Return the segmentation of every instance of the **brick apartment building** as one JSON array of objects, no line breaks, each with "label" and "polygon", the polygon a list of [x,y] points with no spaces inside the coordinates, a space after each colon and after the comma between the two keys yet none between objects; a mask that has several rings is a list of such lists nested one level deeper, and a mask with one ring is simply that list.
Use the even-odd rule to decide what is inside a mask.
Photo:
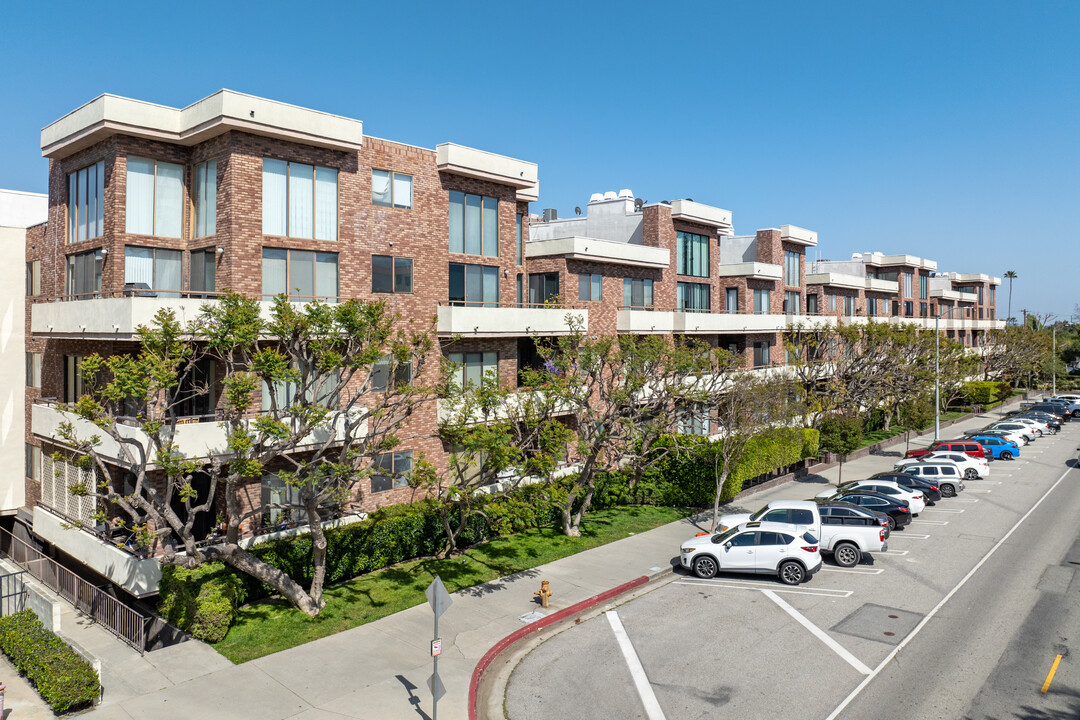
[{"label": "brick apartment building", "polygon": [[[808,262],[806,252],[817,245],[817,233],[790,225],[735,236],[730,211],[685,199],[653,203],[638,201],[629,190],[593,195],[580,215],[559,220],[553,210],[531,216],[529,204],[539,198],[537,164],[448,143],[426,149],[366,136],[359,121],[223,90],[181,110],[103,94],[42,130],[42,153],[49,158],[48,220],[26,230],[27,298],[25,316],[27,367],[39,368],[25,395],[26,499],[16,515],[25,532],[76,559],[138,597],[157,592],[157,562],[132,556],[68,521],[89,519],[94,501],[67,492],[81,470],[51,459],[65,415],[56,405],[80,396],[80,357],[136,350],[135,330],[164,306],[190,321],[215,292],[226,288],[264,299],[283,292],[297,300],[349,298],[383,299],[407,321],[427,323],[435,316],[440,352],[462,365],[465,379],[495,369],[503,383],[515,384],[519,368],[536,360],[533,338],[568,332],[567,307],[593,332],[687,334],[742,355],[751,368],[784,364],[780,334],[792,323],[815,324],[883,318],[931,323],[941,307],[956,307],[943,329],[970,344],[996,322],[994,288],[1001,281],[981,275],[935,276],[936,263],[909,256],[860,255],[842,263]],[[214,412],[220,391],[189,406],[175,442],[200,457],[223,445]],[[376,475],[358,498],[360,510],[413,499],[415,490]],[[446,448],[431,438],[417,441],[385,460],[397,470],[408,468],[413,452],[445,464]],[[251,487],[253,508],[284,491],[271,475]],[[434,404],[413,418],[418,427],[435,428]],[[210,364],[199,372],[214,385],[221,371]]]}]

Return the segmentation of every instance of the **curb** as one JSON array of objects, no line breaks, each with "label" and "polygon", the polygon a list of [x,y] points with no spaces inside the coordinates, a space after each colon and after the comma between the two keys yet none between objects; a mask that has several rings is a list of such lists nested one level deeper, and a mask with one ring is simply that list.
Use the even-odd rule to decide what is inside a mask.
[{"label": "curb", "polygon": [[597,605],[673,572],[672,567],[647,575],[641,576],[616,587],[557,611],[517,630],[505,637],[488,650],[475,667],[470,681],[468,701],[468,720],[477,720],[478,692],[479,686],[484,674],[493,661],[508,648],[532,634],[546,627]]}]

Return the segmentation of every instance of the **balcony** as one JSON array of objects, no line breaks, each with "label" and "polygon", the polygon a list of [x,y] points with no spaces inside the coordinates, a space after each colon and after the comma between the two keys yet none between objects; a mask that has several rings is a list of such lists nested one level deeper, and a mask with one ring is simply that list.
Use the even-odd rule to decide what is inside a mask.
[{"label": "balcony", "polygon": [[864,282],[864,288],[866,291],[879,292],[891,294],[897,294],[899,291],[899,281],[890,281],[867,277]]},{"label": "balcony", "polygon": [[717,277],[744,277],[752,279],[780,281],[783,277],[783,266],[756,262],[743,262],[745,263],[721,264],[717,266]]},{"label": "balcony", "polygon": [[157,593],[161,577],[160,563],[152,558],[140,558],[118,547],[89,531],[73,525],[58,513],[38,504],[33,510],[33,528],[34,534],[81,562],[136,597],[142,598]]},{"label": "balcony", "polygon": [[[867,280],[859,276],[829,272],[824,273],[806,274],[806,285],[818,285],[858,290],[863,289]],[[895,286],[897,283],[891,283]]]},{"label": "balcony", "polygon": [[659,311],[624,308],[617,312],[617,332],[646,334],[651,333],[722,334],[772,333],[786,331],[790,326],[817,327],[833,326],[837,323],[834,316],[818,315],[752,314],[708,312]]},{"label": "balcony", "polygon": [[538,169],[536,164],[451,143],[441,143],[436,146],[436,162],[439,171],[493,182],[514,187],[517,191],[517,199],[521,201],[537,201],[539,196]]},{"label": "balcony", "polygon": [[535,258],[559,256],[569,259],[575,259],[612,264],[662,269],[667,269],[670,264],[670,250],[642,245],[580,237],[568,237],[526,242],[525,247],[525,258]]},{"label": "balcony", "polygon": [[671,212],[673,220],[679,220],[717,228],[722,233],[730,233],[732,227],[730,211],[685,199],[680,199],[671,201]]},{"label": "balcony", "polygon": [[512,337],[532,335],[564,335],[571,333],[571,320],[578,318],[581,330],[588,330],[588,310],[569,307],[522,305],[499,306],[491,305],[443,305],[437,308],[437,333],[442,336],[459,335],[466,337]]},{"label": "balcony", "polygon": [[793,243],[805,246],[817,246],[818,238],[817,232],[796,226],[790,225],[784,225],[780,227],[782,240]]},{"label": "balcony", "polygon": [[[114,461],[121,457],[121,449],[119,444],[93,424],[71,413],[62,410],[47,398],[40,398],[31,407],[31,432],[39,438],[62,445],[66,444],[60,430],[62,422],[71,422],[77,437],[81,440],[97,435],[101,439],[96,451],[105,459]],[[203,459],[227,454],[226,428],[213,416],[204,417],[181,418],[177,421],[172,439],[180,453],[186,458]],[[304,438],[297,447],[298,451],[328,441],[332,432],[342,438],[344,434],[344,418],[336,418],[334,429],[321,428]],[[149,447],[149,441],[136,423],[126,424],[122,421],[116,425],[120,436],[135,440],[144,447]],[[151,461],[147,466],[149,470],[158,466]],[[358,432],[362,433],[367,430],[362,426]]]}]

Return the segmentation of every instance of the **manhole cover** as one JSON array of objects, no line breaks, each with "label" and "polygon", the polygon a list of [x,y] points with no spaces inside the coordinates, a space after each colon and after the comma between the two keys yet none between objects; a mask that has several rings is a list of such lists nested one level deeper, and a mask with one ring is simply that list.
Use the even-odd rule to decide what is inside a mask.
[{"label": "manhole cover", "polygon": [[874,604],[865,604],[832,628],[834,631],[866,639],[882,642],[887,644],[896,645],[916,626],[923,616],[919,614]]}]

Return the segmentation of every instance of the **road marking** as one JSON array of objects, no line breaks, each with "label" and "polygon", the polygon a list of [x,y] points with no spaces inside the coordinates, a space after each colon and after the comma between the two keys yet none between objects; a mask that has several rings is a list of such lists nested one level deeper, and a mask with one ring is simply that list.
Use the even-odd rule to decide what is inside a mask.
[{"label": "road marking", "polygon": [[884,569],[868,569],[846,568],[832,568],[826,567],[821,570],[827,572],[836,572],[853,574],[872,575],[877,575],[883,573]]},{"label": "road marking", "polygon": [[941,609],[974,575],[1011,536],[1020,526],[1062,482],[1073,468],[1068,468],[1043,495],[952,589],[934,607],[916,626],[879,664],[833,711],[825,720],[834,720],[865,688],[918,634]]},{"label": "road marking", "polygon": [[975,493],[985,494],[994,492],[990,489],[971,489],[970,492]]},{"label": "road marking", "polygon": [[647,717],[651,720],[665,720],[665,716],[656,698],[640,660],[615,610],[610,610],[605,613],[628,666],[638,693],[644,705]]},{"label": "road marking", "polygon": [[1041,689],[1041,693],[1046,693],[1048,690],[1063,655],[1057,654],[1054,660],[1051,668]]},{"label": "road marking", "polygon": [[703,580],[679,580],[672,584],[694,585],[728,589],[762,591],[770,588],[773,592],[843,598],[850,597],[854,592],[850,590],[834,590],[826,588],[816,589],[801,589],[797,590],[777,588],[774,583],[763,583],[755,585],[753,581],[731,582],[720,581],[716,582],[710,582]]},{"label": "road marking", "polygon": [[[967,499],[955,498],[951,500],[951,502],[960,503],[975,503],[979,502],[979,499]],[[975,490],[974,490],[971,492],[980,492]],[[984,492],[991,492],[989,491],[981,491]]]},{"label": "road marking", "polygon": [[949,524],[949,521],[945,521],[925,519],[920,518],[918,522],[921,524],[928,524],[942,526]]},{"label": "road marking", "polygon": [[893,550],[888,550],[877,553],[879,554],[889,555],[896,556],[901,556],[906,555],[910,552],[906,550],[901,551]]},{"label": "road marking", "polygon": [[927,539],[932,536],[925,534],[918,534],[905,532],[902,534],[890,535],[890,541],[895,538],[898,539]]},{"label": "road marking", "polygon": [[926,508],[923,512],[935,512],[955,514],[960,514],[966,511],[962,509],[948,509],[930,508]]},{"label": "road marking", "polygon": [[830,636],[811,622],[800,613],[769,589],[761,592],[772,600],[800,624],[817,637],[838,655],[847,662],[857,671],[864,675],[868,675],[873,671]]}]

